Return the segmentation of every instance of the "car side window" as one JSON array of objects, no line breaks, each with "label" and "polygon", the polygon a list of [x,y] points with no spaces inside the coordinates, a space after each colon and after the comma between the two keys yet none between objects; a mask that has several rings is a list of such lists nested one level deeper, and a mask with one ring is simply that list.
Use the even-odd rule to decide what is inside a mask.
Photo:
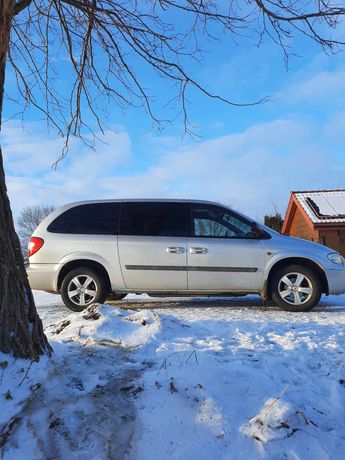
[{"label": "car side window", "polygon": [[121,209],[120,228],[119,233],[123,235],[152,236],[187,236],[187,208],[185,203],[157,202],[124,202]]},{"label": "car side window", "polygon": [[252,238],[252,223],[241,216],[220,206],[216,206],[205,204],[191,204],[191,236],[199,237],[222,238]]},{"label": "car side window", "polygon": [[107,235],[114,235],[118,233],[118,226],[120,207],[120,203],[95,203],[91,204],[86,204],[73,207],[61,214],[48,226],[47,231],[53,233],[80,234]]},{"label": "car side window", "polygon": [[225,226],[218,222],[214,220],[204,218],[194,217],[194,236],[202,236],[221,237],[225,237],[232,236],[235,234]]}]

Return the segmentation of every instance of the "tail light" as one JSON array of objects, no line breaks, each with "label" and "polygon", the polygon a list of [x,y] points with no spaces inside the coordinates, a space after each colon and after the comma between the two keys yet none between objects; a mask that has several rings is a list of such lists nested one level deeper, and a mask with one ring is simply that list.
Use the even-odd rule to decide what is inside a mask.
[{"label": "tail light", "polygon": [[36,237],[31,237],[29,242],[28,245],[28,256],[30,257],[36,253],[43,245],[44,244],[44,240],[42,238]]}]

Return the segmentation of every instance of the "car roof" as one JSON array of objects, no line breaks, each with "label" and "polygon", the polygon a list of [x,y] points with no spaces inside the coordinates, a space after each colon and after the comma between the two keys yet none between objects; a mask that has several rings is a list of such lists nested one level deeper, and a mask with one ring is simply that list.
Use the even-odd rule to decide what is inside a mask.
[{"label": "car roof", "polygon": [[87,200],[74,202],[63,205],[69,207],[71,206],[87,204],[105,203],[120,202],[162,202],[183,203],[192,203],[213,204],[211,205],[217,204],[221,205],[223,204],[205,200],[188,199],[160,198],[126,198],[124,199],[107,199]]}]

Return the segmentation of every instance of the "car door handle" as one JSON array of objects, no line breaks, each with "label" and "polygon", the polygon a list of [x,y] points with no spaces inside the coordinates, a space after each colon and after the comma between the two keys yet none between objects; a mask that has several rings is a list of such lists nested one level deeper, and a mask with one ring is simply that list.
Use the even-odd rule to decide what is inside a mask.
[{"label": "car door handle", "polygon": [[167,247],[166,250],[166,252],[173,254],[181,254],[185,252],[185,251],[184,247]]},{"label": "car door handle", "polygon": [[191,247],[190,249],[190,253],[193,254],[204,254],[208,253],[208,249],[204,247]]}]

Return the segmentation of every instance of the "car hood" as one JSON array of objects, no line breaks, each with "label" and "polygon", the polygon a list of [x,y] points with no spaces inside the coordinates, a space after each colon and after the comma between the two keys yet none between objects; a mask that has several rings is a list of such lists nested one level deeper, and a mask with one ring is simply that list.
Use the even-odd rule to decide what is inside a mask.
[{"label": "car hood", "polygon": [[324,254],[328,254],[331,252],[336,252],[335,250],[326,246],[304,239],[280,234],[269,229],[265,228],[266,231],[271,234],[272,238],[264,241],[264,245],[271,248],[284,249],[303,251],[311,253]]}]

